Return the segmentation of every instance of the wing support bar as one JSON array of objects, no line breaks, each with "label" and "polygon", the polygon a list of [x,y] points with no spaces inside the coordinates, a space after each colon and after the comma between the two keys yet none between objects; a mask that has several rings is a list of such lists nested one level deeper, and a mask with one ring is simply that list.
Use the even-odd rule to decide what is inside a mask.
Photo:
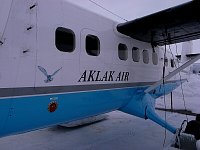
[{"label": "wing support bar", "polygon": [[[200,55],[195,56],[193,59],[192,59],[188,61],[184,64],[173,71],[166,76],[164,77],[164,81],[167,81],[168,80],[177,74],[181,71],[183,70],[192,64],[200,59]],[[151,91],[155,89],[159,86],[163,84],[163,79],[160,80],[145,90],[145,93],[149,93]]]}]

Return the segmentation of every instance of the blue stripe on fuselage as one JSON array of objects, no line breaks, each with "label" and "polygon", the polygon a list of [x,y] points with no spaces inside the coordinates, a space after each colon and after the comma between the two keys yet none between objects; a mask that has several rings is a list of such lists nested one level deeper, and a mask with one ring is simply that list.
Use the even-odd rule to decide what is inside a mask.
[{"label": "blue stripe on fuselage", "polygon": [[[135,88],[130,88],[114,89],[94,91],[89,91],[73,93],[68,93],[47,95],[43,95],[22,97],[17,97],[2,99],[0,101],[0,136],[4,136],[17,133],[24,132],[57,124],[62,123],[68,122],[108,112],[119,109],[127,104],[131,100],[135,97],[136,101],[139,97],[144,95],[144,90],[149,87],[133,87]],[[179,82],[173,82],[165,85],[165,93],[169,93],[181,83]],[[51,113],[48,109],[49,104],[53,101],[57,101],[58,107],[56,111]],[[163,93],[164,87],[158,87],[153,95],[156,98],[164,94]]]}]

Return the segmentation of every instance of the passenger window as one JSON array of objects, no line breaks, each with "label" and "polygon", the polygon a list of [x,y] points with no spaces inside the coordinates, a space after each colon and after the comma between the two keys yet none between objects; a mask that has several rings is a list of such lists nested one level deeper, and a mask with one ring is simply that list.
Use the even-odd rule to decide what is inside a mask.
[{"label": "passenger window", "polygon": [[88,55],[94,56],[98,56],[100,53],[100,42],[97,36],[93,35],[90,35],[90,34],[86,36],[86,46],[85,44],[86,48],[86,51]]},{"label": "passenger window", "polygon": [[153,52],[152,55],[152,61],[154,65],[157,65],[158,63],[158,56],[156,52]]},{"label": "passenger window", "polygon": [[171,59],[171,67],[174,68],[175,66],[175,64],[174,59]]},{"label": "passenger window", "polygon": [[72,30],[61,27],[59,27],[56,29],[55,38],[55,43],[58,50],[64,52],[73,52],[75,48],[75,35],[73,31]]},{"label": "passenger window", "polygon": [[138,48],[137,47],[133,47],[132,50],[132,58],[134,62],[139,62],[140,60],[140,53]]},{"label": "passenger window", "polygon": [[121,61],[122,60],[127,60],[128,58],[128,49],[126,45],[121,43],[118,45],[118,55]]},{"label": "passenger window", "polygon": [[165,65],[167,68],[168,64],[168,58],[166,56],[164,60],[165,61]]},{"label": "passenger window", "polygon": [[149,62],[149,54],[147,50],[143,50],[143,62],[146,64],[150,63]]}]

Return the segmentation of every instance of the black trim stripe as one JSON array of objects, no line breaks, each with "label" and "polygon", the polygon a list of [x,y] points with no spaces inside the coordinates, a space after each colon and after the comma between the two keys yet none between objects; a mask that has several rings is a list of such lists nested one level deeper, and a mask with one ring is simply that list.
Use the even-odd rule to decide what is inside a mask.
[{"label": "black trim stripe", "polygon": [[[12,88],[0,88],[0,98],[4,97],[21,96],[31,95],[48,94],[59,93],[78,92],[84,91],[101,90],[112,89],[121,88],[138,87],[145,86],[149,86],[155,83],[156,82],[138,82],[136,83],[123,83],[109,84],[105,84],[81,85],[63,86],[55,86],[37,87],[30,87]],[[177,81],[169,81],[165,83],[170,83],[175,82]]]}]

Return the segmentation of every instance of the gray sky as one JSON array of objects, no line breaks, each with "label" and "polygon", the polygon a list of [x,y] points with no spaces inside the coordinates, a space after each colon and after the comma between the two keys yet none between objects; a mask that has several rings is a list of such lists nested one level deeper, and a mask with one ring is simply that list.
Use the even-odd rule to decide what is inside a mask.
[{"label": "gray sky", "polygon": [[113,17],[113,15],[111,15],[107,12],[98,6],[91,2],[92,1],[103,7],[112,12],[128,20],[132,20],[136,18],[144,16],[158,11],[171,7],[190,1],[191,0],[67,0],[82,6],[96,12],[100,12],[99,13],[109,17]]},{"label": "gray sky", "polygon": [[91,0],[94,1],[108,9],[122,17],[126,19],[130,20],[147,15],[164,9],[186,2],[188,2],[188,0]]},{"label": "gray sky", "polygon": [[[117,20],[121,22],[123,22],[123,20],[117,17],[101,8],[102,7],[103,7],[108,10],[121,17],[127,20],[133,20],[137,18],[151,14],[162,10],[171,7],[187,2],[192,1],[190,0],[90,0],[67,0],[80,6],[108,17]],[[196,40],[198,41],[193,41],[193,52],[196,53],[200,53],[200,40]],[[180,44],[178,44],[178,51],[180,52],[182,48]],[[98,6],[91,2],[92,1],[96,3],[101,6],[101,7]]]}]

